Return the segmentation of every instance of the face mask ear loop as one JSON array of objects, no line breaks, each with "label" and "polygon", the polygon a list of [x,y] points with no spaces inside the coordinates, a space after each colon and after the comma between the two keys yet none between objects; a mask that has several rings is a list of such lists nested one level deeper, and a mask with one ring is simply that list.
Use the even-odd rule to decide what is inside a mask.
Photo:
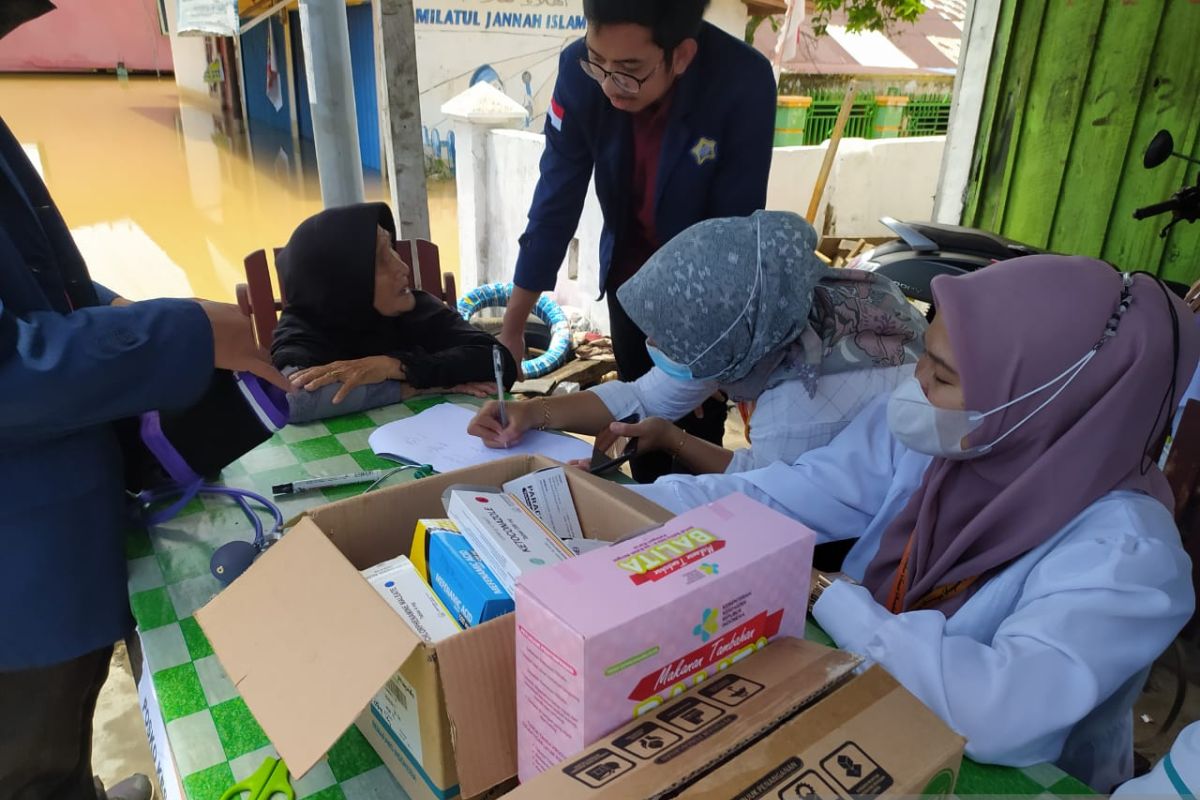
[{"label": "face mask ear loop", "polygon": [[761,222],[760,219],[757,223],[757,264],[754,284],[752,286],[750,294],[743,309],[731,324],[713,342],[690,361],[683,365],[689,368],[710,351],[732,331],[747,314],[755,298],[756,292],[759,286],[762,272],[761,255]]},{"label": "face mask ear loop", "polygon": [[1106,325],[1105,331],[1095,345],[1077,362],[1062,373],[1045,384],[1005,404],[978,416],[981,419],[1005,409],[1042,391],[1060,380],[1066,379],[1062,386],[1028,415],[991,443],[980,448],[984,453],[994,447],[1022,426],[1059,396],[1095,356],[1107,341],[1116,335],[1120,320],[1132,302],[1131,290],[1133,277],[1130,273],[1122,273],[1123,286],[1117,310],[1112,315]]},{"label": "face mask ear loop", "polygon": [[[1086,356],[1053,381],[1026,395],[1011,402],[1018,402],[1031,394],[1044,390],[1048,386],[1066,377],[1065,382],[1048,398],[1036,408],[994,441],[982,448],[985,452],[993,448],[1022,426],[1057,398],[1082,371],[1095,355],[1098,350],[1091,350]],[[1011,403],[987,413],[991,414],[1008,407]],[[980,415],[981,419],[988,415]]]}]

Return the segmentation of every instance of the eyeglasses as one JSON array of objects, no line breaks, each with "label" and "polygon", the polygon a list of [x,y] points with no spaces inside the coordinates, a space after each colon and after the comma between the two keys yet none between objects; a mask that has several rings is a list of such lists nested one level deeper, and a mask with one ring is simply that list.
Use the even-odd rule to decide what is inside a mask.
[{"label": "eyeglasses", "polygon": [[610,71],[585,58],[581,58],[579,62],[584,73],[601,84],[610,79],[615,87],[626,94],[635,95],[639,93],[644,83],[650,79],[658,69],[661,64],[657,64],[645,77],[640,78],[624,72]]}]

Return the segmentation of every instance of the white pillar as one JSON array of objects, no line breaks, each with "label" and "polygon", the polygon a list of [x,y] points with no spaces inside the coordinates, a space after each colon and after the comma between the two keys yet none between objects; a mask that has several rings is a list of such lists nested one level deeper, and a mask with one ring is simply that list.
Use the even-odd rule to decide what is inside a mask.
[{"label": "white pillar", "polygon": [[323,203],[325,208],[363,202],[364,186],[358,136],[346,9],[344,0],[300,0],[299,8],[317,160]]},{"label": "white pillar", "polygon": [[481,82],[443,104],[441,112],[451,119],[455,140],[455,168],[460,246],[459,285],[460,294],[479,285],[484,275],[487,251],[488,189],[488,141],[491,131],[498,128],[520,129],[526,120],[526,110],[518,103],[486,82]]},{"label": "white pillar", "polygon": [[953,98],[947,137],[934,209],[934,220],[940,223],[957,225],[961,223],[974,153],[1001,4],[1001,0],[977,0],[969,4],[960,49],[959,62],[953,90]]}]

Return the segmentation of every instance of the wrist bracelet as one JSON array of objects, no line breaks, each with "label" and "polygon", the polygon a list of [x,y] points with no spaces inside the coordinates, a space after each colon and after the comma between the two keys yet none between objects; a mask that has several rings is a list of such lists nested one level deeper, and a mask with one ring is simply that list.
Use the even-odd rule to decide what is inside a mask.
[{"label": "wrist bracelet", "polygon": [[542,396],[540,399],[543,412],[543,421],[536,429],[540,431],[544,431],[550,426],[551,412],[546,396]]}]

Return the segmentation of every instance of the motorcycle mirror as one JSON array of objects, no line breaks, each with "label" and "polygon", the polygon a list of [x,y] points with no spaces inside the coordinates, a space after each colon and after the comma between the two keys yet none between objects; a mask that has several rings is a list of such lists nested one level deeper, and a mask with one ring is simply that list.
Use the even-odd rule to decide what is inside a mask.
[{"label": "motorcycle mirror", "polygon": [[1150,169],[1158,167],[1170,158],[1174,150],[1174,142],[1171,133],[1166,130],[1160,130],[1154,137],[1145,152],[1143,162],[1145,168]]}]

